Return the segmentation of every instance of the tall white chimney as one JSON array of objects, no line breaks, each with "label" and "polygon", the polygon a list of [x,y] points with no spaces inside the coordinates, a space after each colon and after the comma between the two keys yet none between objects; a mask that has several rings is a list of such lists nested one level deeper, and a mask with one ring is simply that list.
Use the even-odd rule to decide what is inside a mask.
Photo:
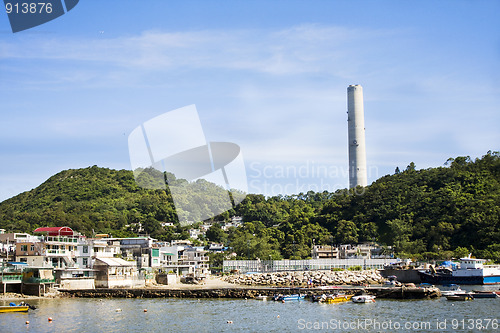
[{"label": "tall white chimney", "polygon": [[349,160],[349,187],[353,188],[359,185],[364,187],[367,186],[367,176],[366,157],[365,136],[364,117],[363,94],[363,90],[361,85],[349,85],[347,89],[348,103],[348,138]]}]

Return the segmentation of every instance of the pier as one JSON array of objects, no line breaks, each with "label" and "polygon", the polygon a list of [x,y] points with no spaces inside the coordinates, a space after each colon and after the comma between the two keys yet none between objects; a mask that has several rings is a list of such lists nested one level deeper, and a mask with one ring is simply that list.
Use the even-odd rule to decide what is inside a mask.
[{"label": "pier", "polygon": [[169,297],[174,298],[236,298],[249,299],[254,298],[259,295],[272,296],[276,294],[280,294],[301,293],[309,296],[333,293],[359,294],[363,292],[367,294],[373,295],[381,299],[430,299],[440,297],[441,293],[439,289],[434,287],[424,288],[401,286],[403,287],[345,287],[329,289],[311,288],[264,287],[238,288],[218,288],[208,289],[204,288],[194,289],[171,289],[161,288],[107,289],[103,288],[83,290],[59,290],[66,296],[70,297],[93,298],[165,298]]}]

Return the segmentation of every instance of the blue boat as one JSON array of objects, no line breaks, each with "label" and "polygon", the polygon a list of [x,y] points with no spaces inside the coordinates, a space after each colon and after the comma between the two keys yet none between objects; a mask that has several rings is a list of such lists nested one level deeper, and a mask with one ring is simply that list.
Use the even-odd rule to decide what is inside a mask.
[{"label": "blue boat", "polygon": [[290,295],[283,295],[277,298],[278,301],[286,301],[299,300],[303,300],[305,297],[305,295],[297,294],[294,294]]}]

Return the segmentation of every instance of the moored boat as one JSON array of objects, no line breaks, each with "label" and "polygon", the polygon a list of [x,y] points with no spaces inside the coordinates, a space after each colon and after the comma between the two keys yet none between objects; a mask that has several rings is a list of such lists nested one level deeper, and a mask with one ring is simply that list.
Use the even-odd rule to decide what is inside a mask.
[{"label": "moored boat", "polygon": [[277,298],[278,301],[288,301],[297,300],[301,300],[305,298],[305,295],[298,294],[295,294],[291,295],[283,295]]},{"label": "moored boat", "polygon": [[431,267],[430,271],[420,271],[419,274],[422,281],[425,282],[435,284],[462,284],[475,285],[500,284],[500,265],[485,265],[486,259],[465,258],[461,258],[459,267],[454,269],[446,268],[441,270],[437,270]]},{"label": "moored boat", "polygon": [[261,295],[260,294],[254,298],[257,300],[267,301],[269,298],[269,296]]},{"label": "moored boat", "polygon": [[473,297],[468,294],[456,294],[454,295],[446,296],[447,300],[452,301],[464,301],[473,300]]},{"label": "moored boat", "polygon": [[397,276],[391,275],[393,276],[388,276],[386,281],[383,283],[388,286],[393,286],[397,285]]},{"label": "moored boat", "polygon": [[353,296],[351,300],[355,303],[374,303],[376,297],[371,295],[359,295],[357,296]]},{"label": "moored boat", "polygon": [[454,284],[450,284],[452,285],[443,285],[444,288],[446,288],[446,289],[442,289],[441,292],[442,296],[450,296],[454,295],[458,293],[463,293],[464,291],[459,287],[461,286]]},{"label": "moored boat", "polygon": [[498,294],[492,291],[472,291],[474,292],[468,294],[475,298],[496,298],[500,297]]},{"label": "moored boat", "polygon": [[329,304],[346,302],[350,300],[354,296],[352,295],[347,295],[344,294],[340,295],[324,295],[318,300],[319,302]]},{"label": "moored boat", "polygon": [[13,306],[0,306],[0,313],[13,312],[26,312],[29,310],[29,306],[27,305],[17,305]]}]

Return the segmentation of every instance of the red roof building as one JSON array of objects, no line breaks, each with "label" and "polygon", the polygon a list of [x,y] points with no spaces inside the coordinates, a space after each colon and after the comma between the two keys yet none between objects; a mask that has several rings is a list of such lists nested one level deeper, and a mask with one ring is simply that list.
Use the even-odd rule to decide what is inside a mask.
[{"label": "red roof building", "polygon": [[73,230],[71,228],[67,227],[42,227],[34,230],[34,233],[47,233],[48,236],[72,236],[75,234]]}]

